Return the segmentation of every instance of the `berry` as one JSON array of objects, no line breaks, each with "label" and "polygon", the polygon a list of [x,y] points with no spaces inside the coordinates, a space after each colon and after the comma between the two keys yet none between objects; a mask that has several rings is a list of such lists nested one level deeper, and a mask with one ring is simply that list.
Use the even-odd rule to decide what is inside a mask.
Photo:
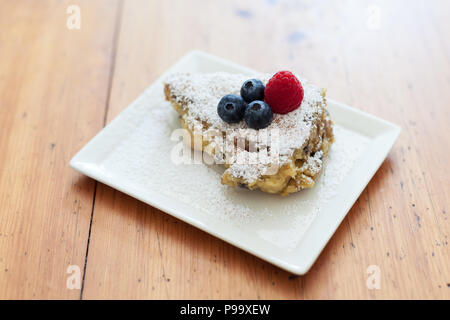
[{"label": "berry", "polygon": [[249,104],[245,112],[244,118],[246,123],[249,128],[256,129],[262,129],[270,125],[272,121],[273,117],[273,113],[271,108],[268,104],[263,101],[255,100]]},{"label": "berry", "polygon": [[217,111],[219,115],[222,120],[228,123],[236,123],[242,120],[246,109],[246,104],[244,100],[239,95],[228,94],[221,98],[218,104]]},{"label": "berry", "polygon": [[300,106],[304,96],[304,90],[299,80],[295,76],[295,75],[288,71],[280,71],[275,74],[268,82],[266,85],[265,94],[265,100],[272,108],[273,112],[281,114],[285,114],[294,110]]},{"label": "berry", "polygon": [[240,91],[240,94],[244,100],[248,103],[249,103],[256,100],[264,100],[264,93],[265,87],[262,81],[257,79],[249,79],[251,80],[246,80],[243,84]]}]

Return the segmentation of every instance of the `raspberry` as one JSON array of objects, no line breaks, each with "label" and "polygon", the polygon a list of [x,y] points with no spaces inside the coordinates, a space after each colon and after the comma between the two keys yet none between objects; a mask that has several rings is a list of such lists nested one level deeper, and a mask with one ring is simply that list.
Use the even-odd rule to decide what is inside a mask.
[{"label": "raspberry", "polygon": [[279,71],[267,82],[264,94],[265,100],[272,108],[273,112],[281,114],[285,114],[294,110],[300,106],[304,96],[304,90],[299,80],[289,71]]}]

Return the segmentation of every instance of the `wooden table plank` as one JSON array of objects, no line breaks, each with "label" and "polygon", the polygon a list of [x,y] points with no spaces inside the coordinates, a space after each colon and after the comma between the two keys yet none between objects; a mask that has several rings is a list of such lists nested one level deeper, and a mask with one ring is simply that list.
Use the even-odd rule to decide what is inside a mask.
[{"label": "wooden table plank", "polygon": [[112,48],[117,2],[113,1],[77,1],[81,9],[81,30],[70,30],[66,27],[67,9],[71,1],[1,1],[0,6],[0,98],[0,204],[0,298],[16,299],[29,298],[62,298],[79,299],[81,290],[69,290],[66,286],[66,281],[69,276],[66,272],[70,264],[78,266],[83,273],[95,182],[77,173],[67,165],[69,160],[103,125],[112,55]]},{"label": "wooden table plank", "polygon": [[[400,124],[403,130],[399,140],[387,159],[347,217],[347,224],[343,224],[334,237],[335,241],[329,244],[313,270],[305,279],[305,298],[329,297],[338,298],[436,298],[450,297],[447,285],[450,276],[448,242],[449,224],[445,212],[448,202],[448,190],[449,182],[448,165],[441,161],[448,152],[438,137],[448,141],[445,121],[449,119],[447,109],[442,102],[449,101],[448,80],[450,73],[447,55],[437,40],[423,44],[436,36],[433,24],[432,9],[424,2],[412,2],[407,8],[397,1],[395,6],[382,5],[384,27],[379,31],[359,37],[352,47],[343,47],[342,56],[345,60],[347,84],[351,91],[351,103],[367,111]],[[365,283],[367,277],[366,268],[370,265],[378,265],[382,273],[381,290],[367,290]],[[344,102],[347,90],[336,92]],[[441,10],[449,9],[447,4]],[[333,290],[323,290],[324,286]],[[343,259],[342,255],[351,255]]]}]

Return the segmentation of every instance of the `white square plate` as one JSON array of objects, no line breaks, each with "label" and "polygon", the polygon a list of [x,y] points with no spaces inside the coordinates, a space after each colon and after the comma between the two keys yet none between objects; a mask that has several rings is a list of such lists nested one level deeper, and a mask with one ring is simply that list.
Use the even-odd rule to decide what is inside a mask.
[{"label": "white square plate", "polygon": [[365,113],[328,99],[328,109],[335,124],[336,141],[325,161],[324,170],[315,187],[286,197],[224,186],[220,184],[221,167],[202,164],[176,164],[171,161],[171,152],[178,141],[171,140],[171,133],[179,127],[176,113],[164,99],[162,81],[168,74],[176,72],[211,72],[222,71],[236,73],[251,74],[252,70],[201,52],[195,51],[186,55],[150,87],[96,136],[71,160],[70,165],[80,172],[174,216],[236,246],[295,274],[303,274],[307,272],[356,200],[387,155],[400,132],[398,126]]}]

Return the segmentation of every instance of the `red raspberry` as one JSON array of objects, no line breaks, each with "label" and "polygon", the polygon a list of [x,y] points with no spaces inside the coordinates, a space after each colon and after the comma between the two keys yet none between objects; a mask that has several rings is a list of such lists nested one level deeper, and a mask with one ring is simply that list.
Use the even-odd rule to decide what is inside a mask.
[{"label": "red raspberry", "polygon": [[294,110],[300,106],[304,96],[304,90],[299,80],[289,71],[279,71],[267,82],[264,94],[265,101],[271,106],[273,112],[281,114],[285,114]]}]

